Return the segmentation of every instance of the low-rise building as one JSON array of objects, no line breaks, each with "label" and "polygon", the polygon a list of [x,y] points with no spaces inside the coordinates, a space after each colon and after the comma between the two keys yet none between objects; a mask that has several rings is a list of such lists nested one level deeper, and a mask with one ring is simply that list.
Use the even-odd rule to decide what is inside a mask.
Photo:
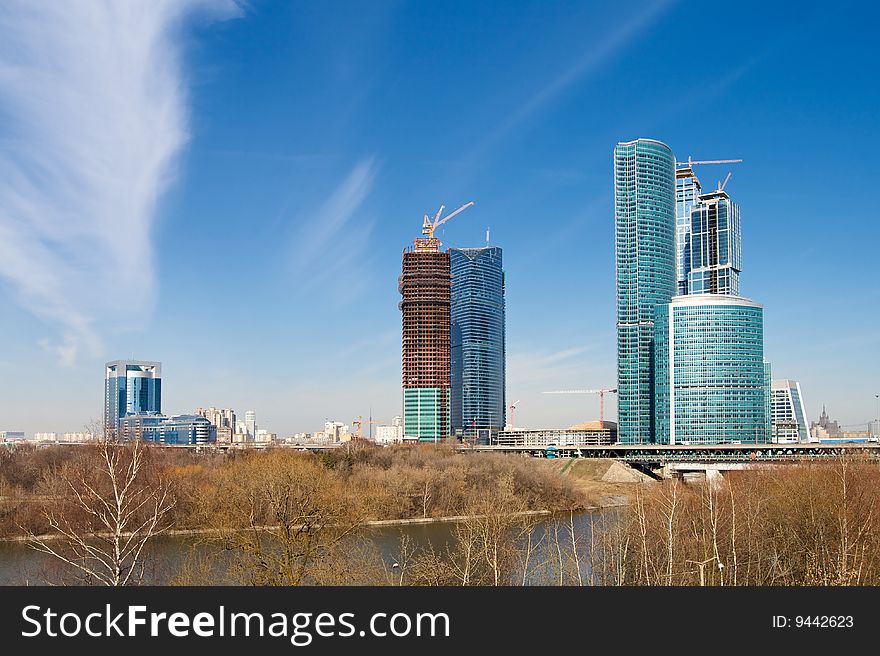
[{"label": "low-rise building", "polygon": [[600,446],[611,445],[617,441],[617,423],[608,421],[594,421],[577,424],[565,429],[554,428],[540,429],[507,429],[499,432],[496,442],[497,446],[524,447],[570,446]]},{"label": "low-rise building", "polygon": [[266,429],[257,429],[255,437],[255,443],[272,443],[277,441],[277,434]]},{"label": "low-rise building", "polygon": [[797,443],[810,441],[810,433],[807,427],[807,417],[799,382],[795,380],[785,379],[781,380],[773,380],[771,384],[771,441],[775,443]]},{"label": "low-rise building", "polygon": [[64,432],[62,439],[63,442],[76,443],[89,442],[94,439],[94,435],[90,432]]},{"label": "low-rise building", "polygon": [[204,417],[196,415],[178,415],[170,416],[151,414],[153,415],[136,415],[120,418],[119,425],[119,434],[122,439],[141,439],[145,441],[168,445],[207,444],[216,442],[216,427]]},{"label": "low-rise building", "polygon": [[382,444],[397,443],[403,442],[404,433],[402,424],[388,426],[384,425],[380,425],[375,428],[374,440],[378,443]]},{"label": "low-rise building", "polygon": [[0,442],[14,441],[25,440],[25,433],[22,431],[0,431]]}]

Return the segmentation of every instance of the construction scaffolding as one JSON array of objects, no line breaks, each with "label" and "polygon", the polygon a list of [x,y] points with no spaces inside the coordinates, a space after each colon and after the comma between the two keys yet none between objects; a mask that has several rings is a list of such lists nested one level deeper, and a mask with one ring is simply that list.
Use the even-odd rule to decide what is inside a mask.
[{"label": "construction scaffolding", "polygon": [[449,420],[450,370],[450,299],[451,287],[450,260],[448,252],[441,252],[429,239],[417,239],[413,249],[406,249],[403,254],[403,272],[399,279],[399,290],[402,296],[400,307],[402,314],[402,381],[404,392],[404,420],[405,436],[418,438],[424,441],[433,441],[447,437],[450,432]]}]

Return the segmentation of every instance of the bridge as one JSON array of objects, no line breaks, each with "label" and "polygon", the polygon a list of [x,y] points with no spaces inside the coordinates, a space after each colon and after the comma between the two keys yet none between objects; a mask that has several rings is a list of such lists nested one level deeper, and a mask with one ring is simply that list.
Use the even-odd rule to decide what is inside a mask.
[{"label": "bridge", "polygon": [[[650,445],[553,446],[553,457],[566,458],[595,458],[616,459],[655,478],[689,478],[697,475],[713,484],[719,483],[722,472],[735,470],[766,469],[807,462],[827,462],[847,457],[855,457],[880,462],[880,443],[796,443],[786,444]],[[530,446],[478,446],[466,447],[462,444],[461,451],[515,453],[537,457],[548,457],[548,447]]]}]

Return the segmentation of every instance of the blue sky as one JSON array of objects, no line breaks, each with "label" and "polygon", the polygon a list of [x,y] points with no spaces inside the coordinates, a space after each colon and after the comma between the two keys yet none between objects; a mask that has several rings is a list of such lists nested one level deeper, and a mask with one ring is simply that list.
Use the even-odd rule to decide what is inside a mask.
[{"label": "blue sky", "polygon": [[800,379],[811,420],[824,404],[842,424],[863,423],[878,412],[874,393],[880,393],[880,292],[877,251],[880,223],[871,193],[878,177],[878,50],[873,43],[878,11],[869,3],[819,4],[793,12],[783,3],[615,2],[307,2],[171,0],[154,3],[48,3],[44,9],[13,1],[0,10],[0,430],[74,431],[101,414],[103,361],[129,357],[163,361],[164,411],[178,413],[209,405],[257,411],[258,424],[284,434],[318,429],[326,417],[348,422],[361,414],[387,421],[400,412],[400,320],[397,285],[402,250],[419,234],[421,215],[474,200],[477,204],[450,222],[440,234],[445,246],[481,246],[488,226],[493,244],[503,247],[507,284],[508,400],[519,400],[518,425],[563,426],[599,415],[595,397],[542,395],[544,390],[615,385],[612,149],[616,142],[644,136],[666,141],[680,159],[743,158],[743,164],[702,168],[704,187],[734,171],[727,189],[742,208],[744,252],[743,294],[765,304],[766,351],[775,376]]}]

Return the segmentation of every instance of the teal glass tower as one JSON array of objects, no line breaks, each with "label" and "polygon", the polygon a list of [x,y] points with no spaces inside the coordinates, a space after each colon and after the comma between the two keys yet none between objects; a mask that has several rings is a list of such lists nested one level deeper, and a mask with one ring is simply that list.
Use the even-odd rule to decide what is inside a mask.
[{"label": "teal glass tower", "polygon": [[769,379],[770,371],[763,354],[763,307],[749,299],[727,295],[699,294],[675,297],[670,303],[657,306],[655,317],[655,352],[656,398],[655,433],[658,443],[670,444],[766,443],[770,437]]},{"label": "teal glass tower", "polygon": [[501,247],[487,247],[480,248],[449,249],[451,276],[451,423],[453,434],[488,444],[505,425],[505,323],[504,278]]},{"label": "teal glass tower", "polygon": [[621,443],[635,444],[652,442],[654,425],[654,312],[656,306],[669,302],[676,292],[676,183],[675,158],[670,148],[662,142],[648,139],[617,143],[614,152],[616,278],[617,297],[618,415],[618,438]]}]

